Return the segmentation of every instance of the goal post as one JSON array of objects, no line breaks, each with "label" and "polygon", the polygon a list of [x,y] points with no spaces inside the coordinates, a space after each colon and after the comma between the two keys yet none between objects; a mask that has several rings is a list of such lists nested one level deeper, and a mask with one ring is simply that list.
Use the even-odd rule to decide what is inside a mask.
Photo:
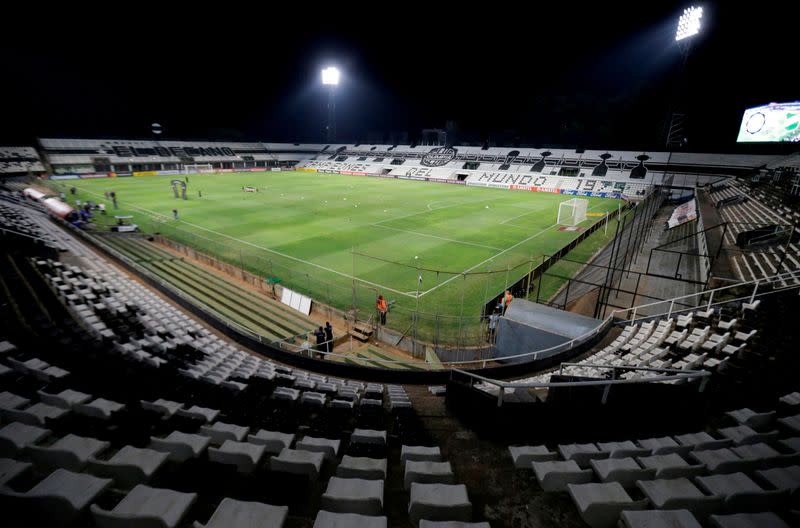
[{"label": "goal post", "polygon": [[211,163],[205,163],[203,164],[184,164],[182,170],[182,174],[189,174],[208,173],[213,172],[213,167]]},{"label": "goal post", "polygon": [[588,200],[581,198],[573,198],[568,200],[564,201],[559,204],[557,224],[569,226],[576,226],[587,219]]}]

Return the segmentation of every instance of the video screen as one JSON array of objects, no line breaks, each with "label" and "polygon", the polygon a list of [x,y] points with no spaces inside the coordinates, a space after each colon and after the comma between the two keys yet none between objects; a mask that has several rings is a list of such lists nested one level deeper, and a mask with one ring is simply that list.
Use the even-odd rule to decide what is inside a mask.
[{"label": "video screen", "polygon": [[800,101],[788,103],[773,103],[745,110],[738,136],[737,142],[800,142]]}]

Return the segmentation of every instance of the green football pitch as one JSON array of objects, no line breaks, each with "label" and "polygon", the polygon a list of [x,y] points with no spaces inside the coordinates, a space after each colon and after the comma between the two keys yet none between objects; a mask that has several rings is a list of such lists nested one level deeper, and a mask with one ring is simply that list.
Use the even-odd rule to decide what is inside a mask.
[{"label": "green football pitch", "polygon": [[[67,198],[105,202],[110,213],[97,221],[111,223],[115,214],[131,215],[144,232],[157,232],[263,276],[279,279],[282,284],[341,309],[357,308],[363,320],[373,313],[376,294],[381,293],[392,303],[388,324],[403,332],[412,320],[412,312],[419,310],[420,333],[441,340],[475,331],[483,305],[541,261],[579,235],[577,231],[561,230],[556,223],[559,204],[572,196],[449,185],[413,181],[302,172],[189,174],[187,200],[175,199],[170,181],[185,176],[158,176],[65,181],[56,183],[63,191],[73,186],[79,191]],[[580,226],[587,227],[618,208],[618,200],[590,197],[588,205],[589,218]],[[606,236],[601,229],[572,252],[591,254],[614,234],[610,227]],[[120,209],[115,212],[103,192],[116,191]],[[242,187],[256,187],[259,192],[244,192]],[[179,219],[173,220],[172,208],[178,209]]]}]

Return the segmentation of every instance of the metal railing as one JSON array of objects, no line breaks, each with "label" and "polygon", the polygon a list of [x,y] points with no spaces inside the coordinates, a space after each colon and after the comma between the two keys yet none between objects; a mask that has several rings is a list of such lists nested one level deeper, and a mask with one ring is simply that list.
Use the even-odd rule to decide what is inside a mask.
[{"label": "metal railing", "polygon": [[451,369],[450,379],[455,381],[458,376],[463,376],[468,379],[470,387],[474,387],[475,380],[498,388],[497,397],[497,406],[501,408],[506,389],[520,389],[524,390],[575,387],[585,387],[600,386],[604,387],[601,402],[606,403],[612,386],[617,385],[647,384],[659,382],[671,382],[697,380],[701,380],[697,391],[702,392],[711,373],[703,370],[682,370],[662,368],[627,366],[596,365],[572,363],[562,363],[562,367],[577,365],[611,369],[614,377],[619,370],[630,371],[645,371],[662,373],[662,375],[644,378],[616,379],[615,377],[611,379],[556,382],[508,382],[489,378],[473,373],[458,369]]}]

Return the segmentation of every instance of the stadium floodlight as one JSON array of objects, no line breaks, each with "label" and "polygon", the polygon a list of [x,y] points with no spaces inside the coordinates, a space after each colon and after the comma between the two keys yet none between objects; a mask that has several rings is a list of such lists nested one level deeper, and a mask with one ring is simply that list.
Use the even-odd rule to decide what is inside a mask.
[{"label": "stadium floodlight", "polygon": [[322,83],[325,85],[338,85],[340,78],[340,74],[339,70],[335,67],[327,67],[321,71],[322,77]]},{"label": "stadium floodlight", "polygon": [[698,34],[701,28],[701,21],[703,14],[703,8],[699,6],[692,6],[685,9],[679,19],[675,37],[676,42]]},{"label": "stadium floodlight", "polygon": [[336,138],[335,100],[335,89],[340,81],[340,71],[335,67],[331,66],[322,70],[322,84],[328,87],[328,120],[326,130],[326,138],[329,143],[334,142]]}]

